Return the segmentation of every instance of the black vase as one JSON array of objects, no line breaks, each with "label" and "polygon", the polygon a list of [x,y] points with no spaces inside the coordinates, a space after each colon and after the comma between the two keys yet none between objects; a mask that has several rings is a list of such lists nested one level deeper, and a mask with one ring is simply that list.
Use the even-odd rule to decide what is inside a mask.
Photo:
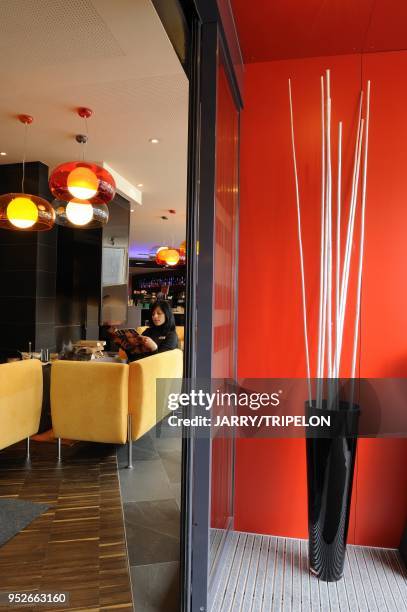
[{"label": "black vase", "polygon": [[343,575],[353,479],[357,442],[357,433],[360,411],[358,406],[338,401],[333,409],[328,410],[326,401],[322,401],[322,408],[317,408],[314,401],[311,407],[307,401],[307,416],[331,416],[331,426],[327,429],[312,432],[313,437],[307,437],[306,443],[307,459],[308,507],[309,551],[310,570],[320,579],[329,582],[339,580]]}]

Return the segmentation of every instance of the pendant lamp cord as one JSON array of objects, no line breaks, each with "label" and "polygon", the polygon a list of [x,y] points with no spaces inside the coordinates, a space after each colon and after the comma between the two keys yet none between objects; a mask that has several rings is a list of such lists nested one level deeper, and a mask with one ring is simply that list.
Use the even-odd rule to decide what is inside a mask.
[{"label": "pendant lamp cord", "polygon": [[23,124],[25,128],[24,135],[24,147],[22,165],[22,185],[21,189],[22,193],[24,193],[25,175],[25,169],[26,155],[27,139],[27,135],[28,123],[27,122]]},{"label": "pendant lamp cord", "polygon": [[82,151],[83,157],[82,161],[85,161],[86,146],[88,142],[89,137],[88,124],[87,119],[88,118],[84,117],[85,128],[86,136],[87,137],[85,142],[83,145],[83,149]]}]

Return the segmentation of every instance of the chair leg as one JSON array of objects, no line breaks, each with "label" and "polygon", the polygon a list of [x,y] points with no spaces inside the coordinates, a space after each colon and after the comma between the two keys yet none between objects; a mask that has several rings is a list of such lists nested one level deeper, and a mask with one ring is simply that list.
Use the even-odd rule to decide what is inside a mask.
[{"label": "chair leg", "polygon": [[58,462],[61,462],[62,460],[62,440],[59,436],[59,438],[57,438],[57,448],[58,458]]},{"label": "chair leg", "polygon": [[27,437],[26,442],[26,462],[30,462],[30,437]]},{"label": "chair leg", "polygon": [[132,420],[131,415],[128,415],[128,463],[127,467],[128,469],[132,469],[133,468],[132,449]]}]

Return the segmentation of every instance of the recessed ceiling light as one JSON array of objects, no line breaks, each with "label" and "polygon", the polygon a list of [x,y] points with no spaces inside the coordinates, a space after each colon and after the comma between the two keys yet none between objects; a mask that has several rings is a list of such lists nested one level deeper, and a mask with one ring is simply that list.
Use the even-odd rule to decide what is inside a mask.
[{"label": "recessed ceiling light", "polygon": [[0,151],[0,155],[2,156],[6,156],[7,154],[7,153],[2,151],[1,153]]},{"label": "recessed ceiling light", "polygon": [[135,209],[130,209],[130,213],[131,211],[133,214],[134,210]]},{"label": "recessed ceiling light", "polygon": [[157,138],[150,138],[149,141],[152,144],[157,144],[161,141]]},{"label": "recessed ceiling light", "polygon": [[139,188],[143,187],[143,183],[138,183],[140,184],[137,184],[138,189]]}]

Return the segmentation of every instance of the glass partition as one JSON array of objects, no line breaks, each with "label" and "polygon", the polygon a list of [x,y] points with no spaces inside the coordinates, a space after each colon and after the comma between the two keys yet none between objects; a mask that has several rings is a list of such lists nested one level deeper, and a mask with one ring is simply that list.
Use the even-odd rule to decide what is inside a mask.
[{"label": "glass partition", "polygon": [[[236,308],[237,272],[238,190],[238,155],[239,133],[239,113],[234,102],[223,64],[219,63],[218,70],[216,144],[216,175],[215,208],[213,325],[213,345],[212,378],[236,379],[236,346],[237,312]],[[233,514],[233,483],[234,439],[217,436],[217,431],[213,431],[212,448],[211,527],[217,529],[226,529],[231,526]],[[220,411],[231,408],[219,407]]]},{"label": "glass partition", "polygon": [[[214,227],[213,323],[212,366],[212,379],[224,379],[224,388],[236,379],[237,331],[237,289],[238,183],[239,112],[233,98],[223,62],[220,54],[217,73],[216,159]],[[213,600],[222,563],[221,561],[228,531],[233,527],[235,437],[226,437],[221,429],[212,426],[211,439],[211,490],[208,592],[209,602]],[[218,414],[230,415],[233,410],[231,406],[218,405],[216,409]]]}]

